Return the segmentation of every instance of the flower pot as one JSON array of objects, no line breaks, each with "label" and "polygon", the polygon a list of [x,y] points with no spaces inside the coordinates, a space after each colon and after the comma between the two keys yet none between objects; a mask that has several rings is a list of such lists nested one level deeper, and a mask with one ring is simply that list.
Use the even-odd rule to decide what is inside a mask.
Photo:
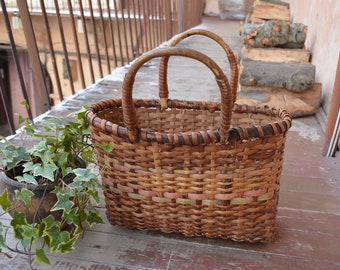
[{"label": "flower pot", "polygon": [[[6,188],[8,191],[8,195],[9,199],[14,205],[10,208],[14,210],[9,211],[9,215],[13,215],[13,211],[25,213],[26,217],[28,223],[39,222],[44,218],[51,214],[57,219],[61,219],[62,211],[55,211],[51,212],[50,210],[57,201],[57,198],[55,194],[50,192],[55,188],[55,183],[48,184],[44,185],[36,185],[24,183],[21,183],[7,176],[5,173],[1,172],[0,175],[0,195]],[[32,207],[28,208],[24,203],[24,202],[16,199],[15,192],[17,190],[21,190],[22,188],[26,188],[34,193],[34,195],[31,199]]]}]

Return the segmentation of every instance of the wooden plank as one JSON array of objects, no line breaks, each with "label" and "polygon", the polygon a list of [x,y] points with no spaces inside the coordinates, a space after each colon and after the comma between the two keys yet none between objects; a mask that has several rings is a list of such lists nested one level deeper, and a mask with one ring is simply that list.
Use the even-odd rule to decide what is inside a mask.
[{"label": "wooden plank", "polygon": [[255,1],[253,10],[251,15],[250,20],[254,20],[252,19],[256,18],[268,20],[280,20],[289,22],[290,20],[290,10],[287,6],[261,1]]},{"label": "wooden plank", "polygon": [[[337,246],[338,236],[330,236],[326,234],[310,233],[304,231],[280,229],[278,231],[278,239],[274,243],[263,245],[258,245],[242,243],[235,243],[220,239],[183,238],[177,235],[161,235],[156,233],[148,234],[143,232],[127,231],[122,235],[93,233],[89,239],[81,240],[77,249],[72,254],[55,255],[51,258],[52,264],[48,268],[44,265],[35,265],[34,269],[142,269],[146,270],[175,269],[187,270],[193,269],[303,269],[308,265],[309,270],[325,269],[332,270],[338,269],[337,257],[339,250]],[[20,255],[10,261],[4,261],[0,264],[1,270],[25,269],[24,258]],[[82,252],[85,246],[88,252]]]},{"label": "wooden plank", "polygon": [[257,61],[245,59],[242,59],[240,73],[239,81],[241,85],[248,86],[265,87],[263,86],[277,87],[284,88],[296,92],[301,92],[310,89],[313,85],[315,81],[315,66],[311,64],[289,63],[280,63]]},{"label": "wooden plank", "polygon": [[240,90],[237,94],[237,98],[236,102],[240,104],[245,104],[257,106],[262,106],[267,105],[270,107],[276,107],[280,108],[285,109],[291,113],[293,117],[298,117],[310,115],[314,115],[317,111],[320,105],[321,99],[321,92],[322,88],[320,83],[315,83],[312,88],[303,92],[293,92],[286,89],[281,88],[267,87],[251,87],[241,86]]},{"label": "wooden plank", "polygon": [[[340,215],[339,205],[338,204],[340,196],[332,196],[328,194],[313,194],[313,196],[307,193],[303,192],[299,192],[293,191],[295,192],[282,191],[280,193],[281,207],[296,209],[308,211],[322,212],[326,212],[335,215]],[[339,216],[338,218],[339,222],[340,220]]]},{"label": "wooden plank", "polygon": [[[320,177],[298,176],[292,175],[285,171],[281,177],[281,183],[280,190],[283,190],[293,192],[305,192],[311,194],[320,194],[327,195],[331,197],[336,196],[340,197],[340,185],[331,188],[332,183],[332,179],[327,179]],[[326,233],[331,231],[335,231],[335,228],[318,228],[318,231],[322,230]],[[301,159],[298,159],[293,162],[299,163],[297,162],[302,162],[308,158],[308,155],[302,155]],[[290,166],[294,166],[294,164],[285,163]],[[307,166],[306,171],[310,169],[311,166]],[[340,167],[337,172],[340,174]],[[318,167],[322,166],[319,163]]]},{"label": "wooden plank", "polygon": [[[340,240],[339,235],[332,235],[318,232],[314,233],[306,230],[290,229],[294,221],[282,219],[280,222],[276,240],[272,243],[264,245],[258,245],[228,241],[221,239],[210,239],[199,237],[187,237],[176,234],[164,234],[156,232],[146,232],[121,228],[112,226],[104,233],[96,231],[90,231],[86,233],[85,237],[78,242],[76,250],[69,254],[51,256],[54,269],[65,269],[73,265],[74,269],[82,269],[75,266],[79,265],[83,266],[98,265],[125,266],[126,268],[141,269],[208,269],[225,269],[233,265],[251,265],[257,269],[272,269],[279,265],[284,269],[292,269],[288,265],[295,265],[298,270],[307,262],[311,263],[309,269],[336,269],[339,249],[338,242]],[[265,260],[262,255],[266,254]],[[66,266],[63,262],[68,262]],[[182,267],[178,266],[182,263]]]},{"label": "wooden plank", "polygon": [[309,50],[301,49],[292,49],[270,48],[253,48],[248,46],[244,46],[242,52],[243,58],[246,59],[260,61],[268,62],[291,63],[297,63],[308,64],[310,61],[311,52]]}]

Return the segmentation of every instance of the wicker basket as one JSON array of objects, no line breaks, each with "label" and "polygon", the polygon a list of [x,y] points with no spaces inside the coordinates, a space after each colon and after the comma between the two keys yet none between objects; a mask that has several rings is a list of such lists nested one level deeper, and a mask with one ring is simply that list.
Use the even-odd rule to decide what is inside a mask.
[{"label": "wicker basket", "polygon": [[[124,79],[121,99],[106,100],[95,104],[86,112],[86,119],[90,124],[92,139],[95,144],[110,144],[115,149],[109,153],[97,146],[96,151],[99,167],[106,168],[102,172],[103,183],[106,188],[105,195],[108,219],[111,224],[146,230],[158,230],[164,232],[177,232],[191,236],[219,237],[238,241],[265,242],[272,240],[274,234],[279,192],[279,182],[282,169],[284,145],[287,131],[291,125],[291,118],[285,110],[253,107],[245,105],[234,105],[235,96],[224,73],[216,63],[205,55],[191,49],[170,47],[153,50],[143,55],[133,62]],[[168,109],[161,108],[159,100],[133,99],[132,93],[135,76],[142,65],[153,58],[179,56],[192,58],[202,62],[214,73],[221,96],[221,103],[192,101],[168,100],[162,102]]]}]

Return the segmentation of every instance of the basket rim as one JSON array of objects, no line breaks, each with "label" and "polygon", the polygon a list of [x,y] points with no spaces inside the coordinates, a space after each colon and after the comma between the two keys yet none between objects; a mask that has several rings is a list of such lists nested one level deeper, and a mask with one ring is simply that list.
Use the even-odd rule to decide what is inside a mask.
[{"label": "basket rim", "polygon": [[[277,108],[271,108],[267,106],[255,106],[235,104],[233,108],[233,113],[258,114],[268,115],[273,117],[277,117],[281,119],[264,125],[255,125],[247,127],[233,126],[228,131],[228,142],[245,140],[251,138],[262,138],[270,136],[275,136],[286,133],[292,124],[292,118],[286,110]],[[185,132],[176,132],[178,133],[150,131],[146,128],[139,128],[137,141],[156,142],[163,144],[178,145],[201,145],[221,142],[221,136],[219,130],[205,130]],[[122,103],[122,99],[109,99],[93,104],[86,112],[85,117],[89,125],[105,133],[120,137],[130,142],[126,127],[101,118],[97,114],[105,110],[111,110],[115,108],[121,108]],[[172,100],[168,99],[168,108],[179,109],[190,109],[216,111],[221,109],[220,103],[216,102]],[[153,99],[148,100],[144,99],[132,99],[136,107],[145,107],[160,108],[159,100]]]}]

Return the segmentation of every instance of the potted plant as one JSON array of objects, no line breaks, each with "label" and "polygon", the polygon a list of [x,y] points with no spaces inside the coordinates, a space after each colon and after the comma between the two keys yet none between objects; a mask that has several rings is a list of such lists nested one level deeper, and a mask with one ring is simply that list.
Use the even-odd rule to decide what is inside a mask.
[{"label": "potted plant", "polygon": [[[51,118],[44,120],[40,126],[35,125],[32,121],[19,117],[19,122],[25,122],[24,133],[35,139],[32,146],[19,146],[4,138],[0,142],[0,187],[0,204],[2,210],[0,217],[9,212],[12,218],[8,225],[0,219],[0,252],[9,255],[8,250],[28,254],[30,266],[33,262],[50,264],[45,252],[45,246],[51,252],[67,253],[73,250],[76,242],[83,233],[86,227],[86,223],[90,225],[104,223],[99,213],[91,204],[99,202],[99,195],[98,191],[101,187],[98,175],[92,166],[94,160],[93,147],[90,142],[89,126],[84,119],[85,108],[75,114],[74,120],[66,122],[58,118]],[[8,243],[11,232],[20,244],[13,247]],[[9,184],[15,183],[13,187]]]}]

